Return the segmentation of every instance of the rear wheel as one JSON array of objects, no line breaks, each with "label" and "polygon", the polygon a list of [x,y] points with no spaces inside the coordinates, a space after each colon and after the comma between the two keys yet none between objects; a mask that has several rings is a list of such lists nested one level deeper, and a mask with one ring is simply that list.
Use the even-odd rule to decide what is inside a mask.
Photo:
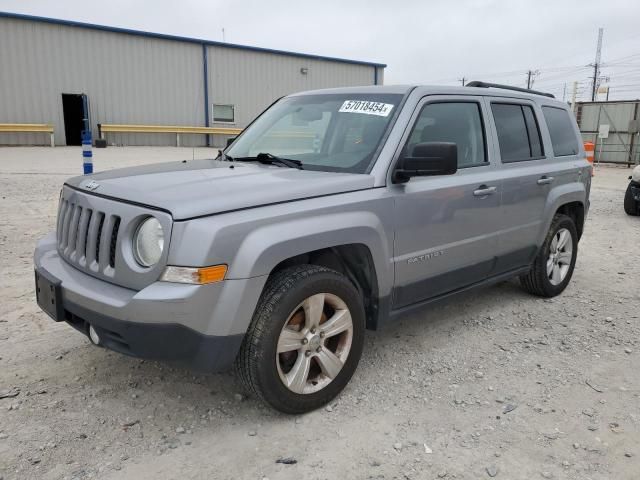
[{"label": "rear wheel", "polygon": [[[633,195],[632,188],[632,182],[630,182],[628,186],[625,194],[624,203],[624,209],[627,214],[632,216],[636,216],[640,215],[640,202],[636,201]],[[640,189],[640,183],[635,187]]]},{"label": "rear wheel", "polygon": [[303,265],[285,269],[270,278],[260,300],[236,362],[237,373],[247,388],[276,409],[286,413],[302,413],[318,408],[333,399],[346,385],[355,371],[363,349],[365,319],[361,297],[352,283],[340,273],[320,266]]},{"label": "rear wheel", "polygon": [[561,293],[567,286],[572,276],[577,256],[578,244],[577,232],[573,218],[558,213],[553,220],[546,238],[529,272],[520,277],[521,284],[525,290],[535,295],[546,297],[552,297]]}]

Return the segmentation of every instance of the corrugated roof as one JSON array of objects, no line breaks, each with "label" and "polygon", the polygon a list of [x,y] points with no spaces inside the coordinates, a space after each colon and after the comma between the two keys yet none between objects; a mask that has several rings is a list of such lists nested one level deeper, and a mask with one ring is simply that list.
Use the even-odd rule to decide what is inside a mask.
[{"label": "corrugated roof", "polygon": [[19,19],[38,22],[76,27],[110,32],[140,36],[161,39],[208,45],[237,49],[291,56],[310,59],[321,60],[368,66],[386,68],[386,64],[340,58],[309,54],[251,46],[187,37],[136,30],[81,22],[76,21],[37,16],[0,11],[0,17]]}]

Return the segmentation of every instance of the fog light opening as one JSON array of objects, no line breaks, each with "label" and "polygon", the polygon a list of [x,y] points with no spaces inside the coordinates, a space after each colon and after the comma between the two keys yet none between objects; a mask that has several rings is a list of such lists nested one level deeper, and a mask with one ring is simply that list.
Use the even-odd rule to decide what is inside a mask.
[{"label": "fog light opening", "polygon": [[99,335],[98,333],[92,325],[90,325],[89,328],[89,338],[91,342],[95,345],[100,345],[101,340]]}]

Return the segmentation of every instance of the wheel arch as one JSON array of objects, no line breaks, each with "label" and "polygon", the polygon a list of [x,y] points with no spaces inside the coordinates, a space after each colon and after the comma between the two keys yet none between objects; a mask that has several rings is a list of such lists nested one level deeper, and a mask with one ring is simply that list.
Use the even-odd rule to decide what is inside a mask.
[{"label": "wheel arch", "polygon": [[270,275],[286,266],[307,263],[325,266],[346,274],[363,294],[367,311],[367,323],[369,328],[375,328],[379,311],[377,299],[389,296],[393,281],[393,264],[390,260],[393,237],[385,229],[381,220],[375,213],[368,211],[353,211],[321,215],[317,215],[264,225],[251,231],[243,240],[229,266],[228,278],[247,278]]},{"label": "wheel arch", "polygon": [[366,316],[366,325],[368,329],[376,329],[378,324],[379,310],[379,293],[378,276],[371,251],[368,246],[362,243],[342,244],[302,253],[283,260],[272,269],[270,276],[288,267],[307,264],[322,266],[336,271],[346,276],[354,285],[362,297]]},{"label": "wheel arch", "polygon": [[561,205],[558,207],[555,213],[556,214],[560,213],[568,216],[573,219],[574,223],[575,223],[579,241],[581,237],[583,232],[584,227],[585,215],[585,207],[583,202],[577,201],[573,201]]},{"label": "wheel arch", "polygon": [[545,208],[543,227],[540,232],[537,245],[541,246],[556,214],[561,213],[570,216],[574,221],[578,234],[578,239],[580,239],[583,233],[587,210],[585,203],[588,201],[588,194],[584,184],[579,182],[575,182],[554,188],[549,194]]}]

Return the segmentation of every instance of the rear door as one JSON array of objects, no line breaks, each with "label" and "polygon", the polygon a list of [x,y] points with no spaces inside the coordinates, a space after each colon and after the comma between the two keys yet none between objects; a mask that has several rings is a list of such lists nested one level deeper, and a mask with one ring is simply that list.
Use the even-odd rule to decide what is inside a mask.
[{"label": "rear door", "polygon": [[543,214],[548,194],[554,181],[552,166],[546,155],[540,125],[544,121],[539,107],[536,103],[525,99],[514,99],[498,97],[486,99],[491,113],[491,125],[494,130],[498,146],[498,156],[501,162],[500,172],[502,196],[500,214],[500,254],[497,260],[495,273],[500,274],[528,265],[536,255],[538,235],[543,223]]},{"label": "rear door", "polygon": [[489,160],[493,155],[493,148],[486,135],[487,113],[483,108],[483,97],[465,96],[428,96],[418,104],[409,128],[402,140],[399,155],[409,151],[419,142],[455,142],[458,149],[458,172],[453,175],[411,178],[408,182],[389,186],[395,201],[396,223],[394,249],[395,285],[393,295],[393,308],[398,309],[470,285],[486,278],[492,273],[497,249],[500,220],[500,192],[493,165]]},{"label": "rear door", "polygon": [[542,102],[541,107],[544,120],[543,137],[547,136],[550,147],[548,147],[548,157],[553,158],[551,167],[554,179],[553,186],[556,187],[575,182],[590,176],[590,171],[583,159],[585,157],[581,153],[581,137],[573,115],[568,109],[557,105],[546,105]]}]

